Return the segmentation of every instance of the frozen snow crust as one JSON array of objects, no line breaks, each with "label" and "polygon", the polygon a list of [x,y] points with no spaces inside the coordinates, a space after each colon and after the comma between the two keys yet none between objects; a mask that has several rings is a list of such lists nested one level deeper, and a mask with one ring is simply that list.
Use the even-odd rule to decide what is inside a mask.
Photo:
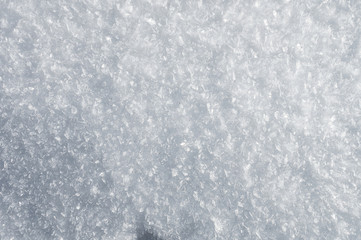
[{"label": "frozen snow crust", "polygon": [[361,239],[361,111],[360,46],[361,2],[348,0],[330,1],[205,1],[86,0],[24,1],[1,0],[0,5],[0,239],[140,239],[144,236],[156,236],[169,239]]}]

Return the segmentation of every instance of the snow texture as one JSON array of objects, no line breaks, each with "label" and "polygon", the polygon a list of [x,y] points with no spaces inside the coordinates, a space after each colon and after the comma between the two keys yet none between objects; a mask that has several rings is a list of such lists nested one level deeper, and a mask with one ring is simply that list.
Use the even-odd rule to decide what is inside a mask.
[{"label": "snow texture", "polygon": [[174,239],[361,239],[361,1],[351,0],[273,0],[53,0],[0,0],[0,239],[122,239],[126,240],[151,238]]}]

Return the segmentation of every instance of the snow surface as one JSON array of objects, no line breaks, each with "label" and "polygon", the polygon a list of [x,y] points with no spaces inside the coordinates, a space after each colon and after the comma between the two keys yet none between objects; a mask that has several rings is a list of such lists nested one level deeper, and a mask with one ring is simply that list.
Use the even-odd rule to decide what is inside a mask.
[{"label": "snow surface", "polygon": [[166,239],[361,239],[361,2],[350,0],[320,1],[252,0],[118,0],[0,0],[0,239],[141,239],[139,228]]}]

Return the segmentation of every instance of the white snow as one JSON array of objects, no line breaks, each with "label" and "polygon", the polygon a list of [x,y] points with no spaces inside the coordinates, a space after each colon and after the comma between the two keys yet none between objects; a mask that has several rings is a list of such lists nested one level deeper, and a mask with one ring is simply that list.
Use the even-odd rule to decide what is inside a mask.
[{"label": "white snow", "polygon": [[361,6],[357,1],[247,1],[229,0],[197,1],[183,0],[26,1],[21,0],[0,2],[0,239],[136,239],[140,228],[144,228],[166,239],[358,239],[361,234],[361,78],[361,36],[360,32]]}]

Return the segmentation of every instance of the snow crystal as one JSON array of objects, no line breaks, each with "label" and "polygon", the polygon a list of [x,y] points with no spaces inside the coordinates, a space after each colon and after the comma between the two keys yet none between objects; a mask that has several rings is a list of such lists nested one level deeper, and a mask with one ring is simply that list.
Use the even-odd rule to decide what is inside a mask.
[{"label": "snow crystal", "polygon": [[356,1],[303,1],[171,0],[130,0],[28,1],[21,0],[0,2],[0,239],[316,239],[358,239],[361,234],[361,82],[360,76],[361,56],[361,4]]}]

